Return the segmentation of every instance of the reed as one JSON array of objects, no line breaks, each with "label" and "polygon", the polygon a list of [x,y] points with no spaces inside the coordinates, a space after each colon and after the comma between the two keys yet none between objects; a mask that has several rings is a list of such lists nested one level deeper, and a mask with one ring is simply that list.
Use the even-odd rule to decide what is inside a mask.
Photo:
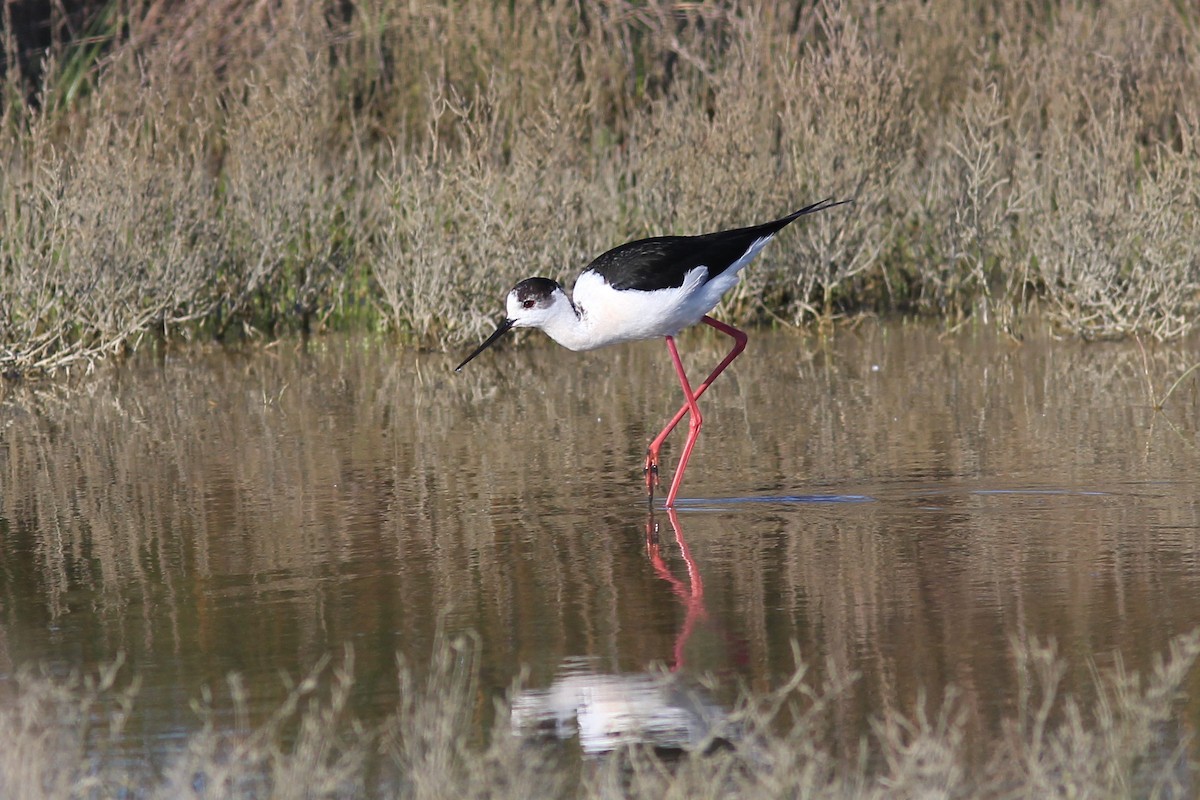
[{"label": "reed", "polygon": [[791,325],[873,311],[981,319],[1018,333],[1032,307],[1078,337],[1181,337],[1200,319],[1200,63],[1200,16],[1192,5],[1167,0],[1072,3],[848,0],[790,7],[739,0],[700,4],[614,0],[517,0],[507,3],[358,0],[333,4],[228,0],[212,3],[116,0],[72,5],[79,13],[53,26],[50,47],[34,52],[6,5],[0,121],[0,367],[11,373],[72,367],[153,342],[346,328],[391,330],[420,345],[458,344],[483,332],[508,286],[530,273],[566,279],[596,253],[631,237],[753,223],[826,195],[857,198],[854,207],[815,218],[773,245],[722,311],[736,323],[772,320]]}]

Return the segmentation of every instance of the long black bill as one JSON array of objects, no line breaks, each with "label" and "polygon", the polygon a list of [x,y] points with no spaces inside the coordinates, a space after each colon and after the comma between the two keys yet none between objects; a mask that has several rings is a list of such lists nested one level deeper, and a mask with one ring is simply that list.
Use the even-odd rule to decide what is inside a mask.
[{"label": "long black bill", "polygon": [[496,341],[513,327],[515,321],[510,319],[506,319],[500,323],[496,331],[492,334],[473,352],[460,364],[456,367],[455,372],[461,371],[463,367]]}]

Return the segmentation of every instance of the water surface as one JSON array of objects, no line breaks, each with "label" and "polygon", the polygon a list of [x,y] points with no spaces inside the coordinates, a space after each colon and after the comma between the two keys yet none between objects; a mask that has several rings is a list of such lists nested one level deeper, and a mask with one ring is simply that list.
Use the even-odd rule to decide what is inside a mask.
[{"label": "water surface", "polygon": [[[853,749],[873,716],[957,689],[973,746],[983,753],[1017,697],[1012,642],[1054,639],[1069,664],[1068,687],[1087,693],[1090,659],[1146,671],[1171,638],[1200,624],[1200,395],[1194,373],[1158,412],[1153,403],[1198,356],[1196,342],[1155,347],[1007,338],[869,321],[824,339],[787,332],[752,334],[749,349],[701,401],[707,419],[674,518],[645,504],[640,468],[646,443],[682,401],[664,346],[657,341],[574,355],[536,337],[481,356],[460,375],[451,371],[463,354],[412,353],[374,339],[336,337],[236,351],[197,349],[105,368],[77,381],[8,387],[0,411],[0,683],[31,662],[60,673],[97,667],[122,654],[143,682],[127,739],[132,752],[160,758],[200,724],[188,701],[239,672],[259,714],[283,697],[280,671],[296,676],[349,642],[355,651],[355,712],[369,721],[394,710],[397,653],[416,666],[428,660],[438,629],[478,633],[485,690],[502,694],[522,670],[535,694],[584,671],[634,680],[653,669],[708,678],[720,703],[740,684],[768,690],[792,674],[795,644],[816,678],[855,671],[860,678],[840,696],[834,738]],[[722,356],[723,339],[699,331],[680,346],[696,379]],[[682,443],[680,430],[664,450],[664,483]],[[1196,692],[1180,708],[1186,726],[1199,719]]]}]

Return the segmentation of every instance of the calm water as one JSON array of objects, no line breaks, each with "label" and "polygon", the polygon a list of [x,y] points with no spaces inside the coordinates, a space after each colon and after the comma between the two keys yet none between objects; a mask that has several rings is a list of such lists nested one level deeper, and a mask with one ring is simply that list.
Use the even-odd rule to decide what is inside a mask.
[{"label": "calm water", "polygon": [[[1089,345],[1034,336],[1021,344],[980,334],[947,335],[915,325],[867,323],[824,340],[782,332],[753,334],[748,352],[703,400],[707,424],[690,466],[678,517],[647,512],[639,474],[646,442],[682,400],[663,345],[655,341],[579,356],[529,336],[521,347],[490,351],[457,376],[450,370],[464,353],[416,354],[374,340],[333,338],[242,352],[202,351],[137,361],[67,384],[8,387],[0,409],[0,686],[23,664],[38,663],[59,674],[108,663],[120,652],[143,681],[128,747],[154,760],[200,725],[188,702],[208,686],[220,693],[228,672],[241,673],[258,713],[282,698],[281,670],[295,676],[350,642],[355,650],[356,713],[369,721],[395,708],[397,652],[417,666],[428,661],[438,628],[479,633],[484,689],[501,694],[524,667],[530,706],[582,674],[605,673],[617,688],[657,664],[684,674],[711,676],[719,704],[739,681],[761,690],[776,686],[793,671],[793,642],[818,676],[851,669],[862,676],[839,700],[835,738],[854,747],[872,716],[957,687],[972,741],[982,750],[1015,706],[1012,640],[1056,639],[1076,692],[1091,686],[1087,657],[1147,670],[1172,637],[1200,625],[1200,390],[1194,373],[1157,413],[1150,402],[1200,356],[1196,342],[1140,349],[1135,343]],[[723,354],[715,336],[697,333],[681,346],[697,377]],[[1187,726],[1200,720],[1199,690],[1180,709]],[[669,478],[683,431],[667,444],[664,478]]]}]

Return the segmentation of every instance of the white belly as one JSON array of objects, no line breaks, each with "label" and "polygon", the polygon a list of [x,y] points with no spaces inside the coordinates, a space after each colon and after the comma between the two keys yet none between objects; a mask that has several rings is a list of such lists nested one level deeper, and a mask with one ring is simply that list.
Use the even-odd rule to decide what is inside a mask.
[{"label": "white belly", "polygon": [[577,350],[587,350],[623,342],[674,335],[686,327],[695,324],[718,304],[723,294],[737,282],[738,275],[731,269],[706,284],[707,268],[699,267],[688,273],[681,287],[650,291],[614,290],[597,273],[585,272],[577,280],[573,293],[573,301],[583,316],[582,323],[586,334],[579,342],[562,343]]}]

